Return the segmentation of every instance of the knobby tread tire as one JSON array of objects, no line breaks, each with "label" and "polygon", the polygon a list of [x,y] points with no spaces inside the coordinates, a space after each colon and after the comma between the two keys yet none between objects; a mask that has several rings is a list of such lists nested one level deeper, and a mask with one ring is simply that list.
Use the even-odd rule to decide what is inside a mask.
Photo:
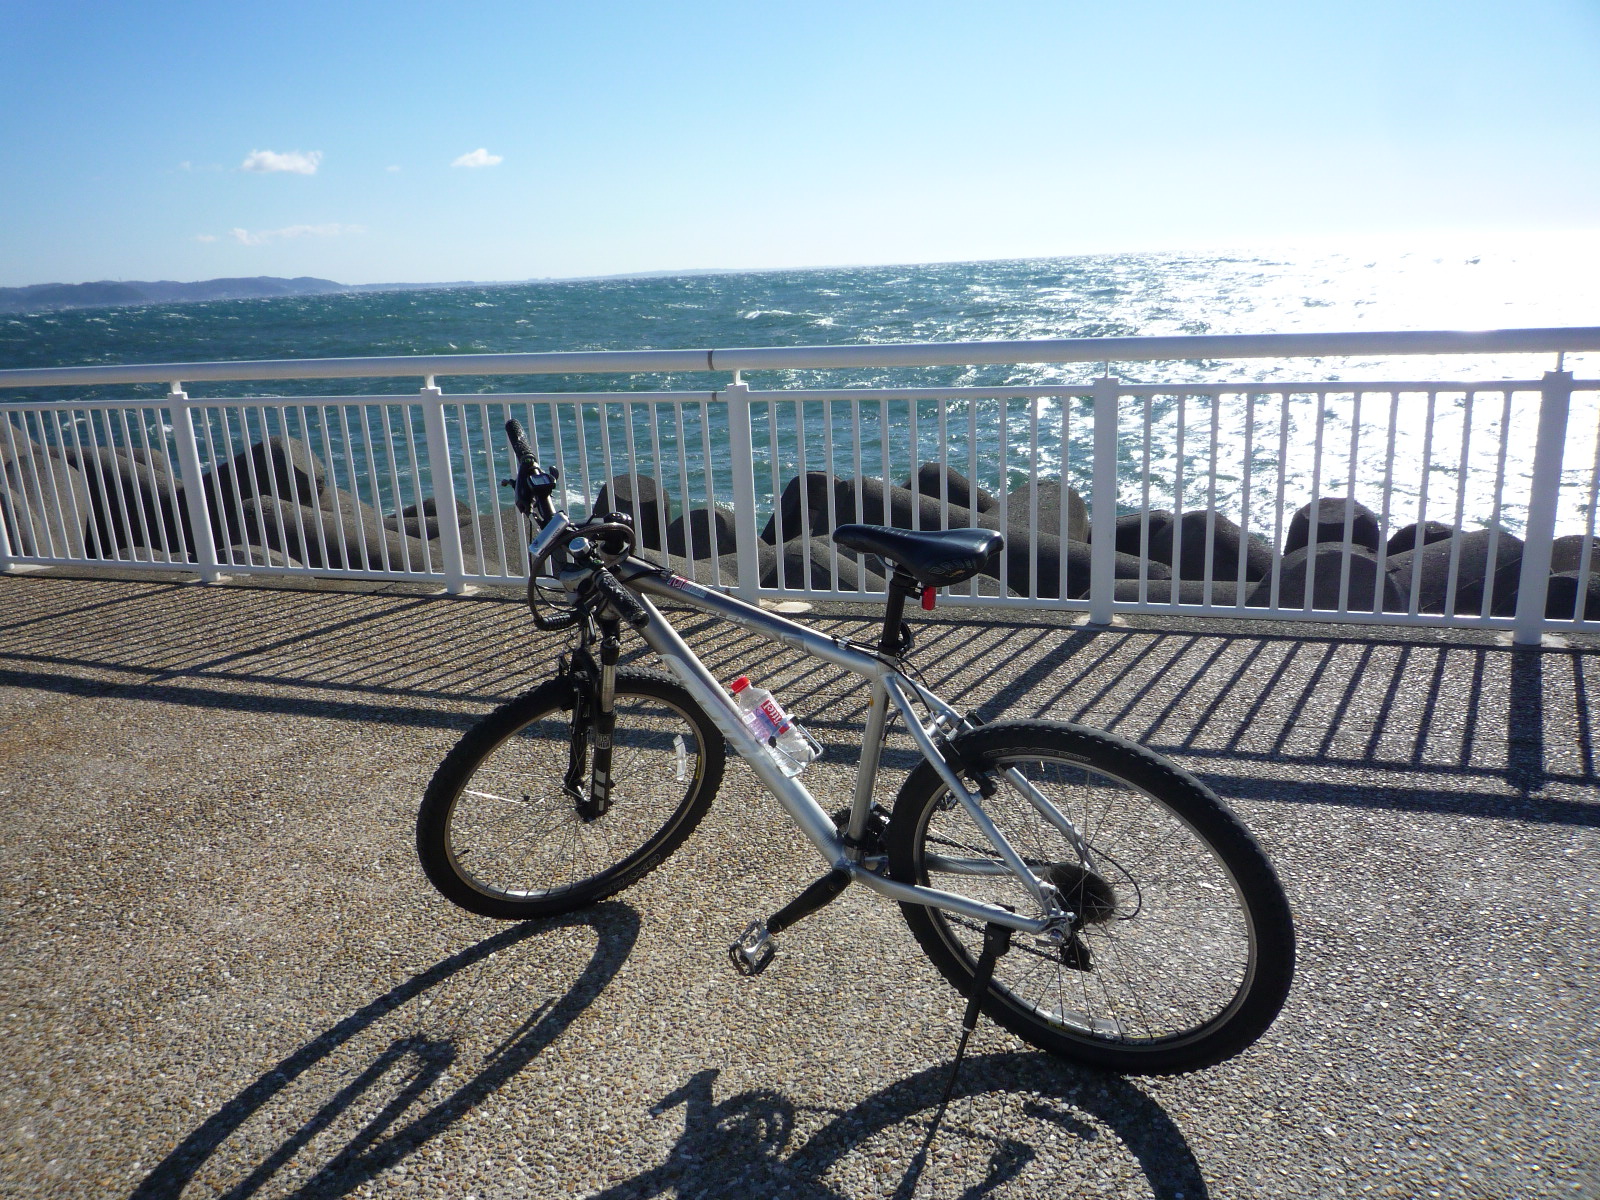
[{"label": "knobby tread tire", "polygon": [[[1212,1066],[1243,1051],[1269,1027],[1284,1003],[1293,980],[1295,951],[1291,908],[1271,863],[1239,819],[1201,782],[1165,758],[1116,735],[1062,721],[999,721],[951,739],[968,776],[1006,759],[1026,760],[1033,754],[1092,770],[1154,799],[1187,827],[1232,877],[1253,941],[1253,955],[1234,1000],[1200,1029],[1170,1038],[1136,1039],[1095,1035],[1049,1023],[1005,991],[992,985],[983,998],[982,1009],[994,1020],[1039,1048],[1090,1066],[1128,1074],[1176,1074]],[[885,840],[892,878],[907,883],[928,883],[918,862],[933,806],[949,792],[932,767],[923,762],[912,772],[901,788]],[[973,955],[954,937],[955,927],[944,913],[918,904],[901,904],[903,915],[921,946],[945,978],[965,996],[973,976]],[[942,873],[934,886],[959,892]]]},{"label": "knobby tread tire", "polygon": [[[703,819],[720,785],[724,773],[726,752],[723,737],[683,687],[663,672],[622,667],[616,674],[616,695],[619,708],[631,697],[657,701],[676,709],[697,737],[697,776],[664,824],[618,861],[588,877],[544,895],[508,895],[476,886],[469,874],[460,869],[451,850],[450,821],[457,802],[478,769],[513,736],[537,720],[555,715],[565,722],[572,706],[571,685],[565,678],[551,679],[497,708],[471,727],[441,762],[427,788],[418,814],[416,834],[419,860],[426,877],[443,896],[464,909],[487,917],[516,920],[561,914],[588,906],[637,882],[677,849]],[[563,756],[544,788],[558,791],[566,763]],[[619,716],[618,743],[627,733]],[[617,797],[618,806],[627,802],[626,795]]]}]

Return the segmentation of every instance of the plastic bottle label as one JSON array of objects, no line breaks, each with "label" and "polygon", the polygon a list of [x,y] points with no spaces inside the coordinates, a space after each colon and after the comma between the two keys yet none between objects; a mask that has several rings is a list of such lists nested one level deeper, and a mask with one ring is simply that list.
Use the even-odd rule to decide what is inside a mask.
[{"label": "plastic bottle label", "polygon": [[790,724],[786,716],[770,698],[762,702],[755,711],[761,713],[767,723],[771,725],[774,736],[781,736],[788,731]]}]

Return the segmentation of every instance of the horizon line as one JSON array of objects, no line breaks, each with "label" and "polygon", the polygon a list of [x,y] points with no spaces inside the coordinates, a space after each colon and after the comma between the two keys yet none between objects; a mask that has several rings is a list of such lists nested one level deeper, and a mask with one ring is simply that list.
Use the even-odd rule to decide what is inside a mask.
[{"label": "horizon line", "polygon": [[1424,234],[1408,233],[1317,235],[1250,242],[1198,244],[1182,250],[1172,247],[960,258],[791,265],[691,267],[496,279],[349,282],[311,275],[222,275],[193,280],[105,278],[0,286],[0,291],[19,291],[42,287],[153,283],[199,284],[228,279],[316,279],[345,288],[368,290],[500,286],[712,275],[723,275],[925,267],[1148,255],[1153,256],[1282,253],[1295,250],[1337,253],[1343,250],[1411,247],[1406,252],[1431,252],[1444,243],[1458,244],[1467,240],[1497,242],[1592,238],[1600,242],[1600,227],[1559,230],[1495,231],[1442,231]]}]

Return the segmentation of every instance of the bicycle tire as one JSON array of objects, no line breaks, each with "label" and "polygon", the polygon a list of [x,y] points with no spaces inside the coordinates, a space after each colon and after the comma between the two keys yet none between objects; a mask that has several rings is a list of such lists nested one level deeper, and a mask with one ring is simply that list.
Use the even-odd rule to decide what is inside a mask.
[{"label": "bicycle tire", "polygon": [[[1083,883],[1068,906],[1091,915],[1077,933],[1079,949],[1017,933],[1009,953],[999,959],[981,1004],[990,1017],[1036,1047],[1087,1065],[1127,1074],[1174,1074],[1208,1067],[1240,1053],[1269,1027],[1288,995],[1294,972],[1294,929],[1288,900],[1267,857],[1235,815],[1201,782],[1164,758],[1115,735],[1061,722],[1004,720],[957,736],[952,743],[966,776],[996,784],[982,806],[1026,861],[1042,877],[1061,862],[1051,881],[1065,885],[1080,858],[1065,835],[1000,772],[1016,765],[1081,833],[1112,895],[1097,902]],[[1038,903],[1001,860],[931,766],[922,763],[903,784],[885,840],[892,877],[1034,912]],[[961,994],[968,995],[983,937],[982,924],[938,909],[903,902],[903,916],[932,963]]]},{"label": "bicycle tire", "polygon": [[576,802],[563,790],[571,739],[572,685],[565,678],[552,679],[495,710],[471,728],[443,760],[427,789],[417,820],[417,851],[426,877],[445,897],[466,910],[494,918],[521,919],[565,913],[596,902],[638,881],[680,846],[704,816],[722,780],[726,748],[721,734],[682,686],[659,672],[624,669],[616,672],[612,807],[593,822],[580,819]]}]

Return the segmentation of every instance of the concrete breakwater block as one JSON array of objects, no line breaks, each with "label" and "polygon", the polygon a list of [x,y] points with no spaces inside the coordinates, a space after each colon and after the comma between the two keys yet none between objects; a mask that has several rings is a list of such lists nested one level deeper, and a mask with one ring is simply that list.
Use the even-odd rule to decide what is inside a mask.
[{"label": "concrete breakwater block", "polygon": [[[761,540],[770,544],[805,536],[826,536],[839,524],[862,523],[908,528],[937,529],[945,527],[945,507],[940,501],[906,488],[887,486],[879,478],[837,479],[823,472],[808,472],[805,476],[792,479],[780,495],[778,507],[761,533]],[[948,526],[1001,529],[996,513],[980,513],[951,504],[948,508]]]},{"label": "concrete breakwater block", "polygon": [[1206,578],[1238,580],[1242,556],[1244,580],[1248,582],[1259,581],[1271,569],[1272,557],[1270,548],[1262,541],[1246,537],[1240,527],[1226,516],[1205,510],[1193,510],[1168,523],[1159,535],[1152,536],[1149,553],[1150,561],[1172,566],[1179,578],[1202,580]]},{"label": "concrete breakwater block", "polygon": [[[215,544],[253,547],[279,551],[308,566],[335,569],[360,569],[366,565],[364,553],[345,554],[344,536],[322,508],[326,487],[326,472],[310,445],[303,440],[274,434],[215,466],[201,478]],[[380,544],[389,533],[374,512],[373,544]],[[355,520],[368,515],[355,513],[353,499],[346,512]],[[326,562],[320,548],[325,545],[330,549]]]},{"label": "concrete breakwater block", "polygon": [[1472,578],[1458,585],[1454,610],[1457,614],[1483,614],[1495,616],[1512,616],[1516,612],[1521,579],[1522,563],[1520,558],[1507,562],[1486,579]]},{"label": "concrete breakwater block", "polygon": [[[835,480],[834,504],[839,524],[858,522],[904,528],[939,529],[945,527],[944,505],[940,501],[907,489],[885,485],[881,479],[869,478]],[[997,512],[979,512],[950,505],[948,523],[951,528],[972,526],[1004,532]]]},{"label": "concrete breakwater block", "polygon": [[[1554,619],[1600,619],[1600,571],[1591,570],[1586,580],[1578,571],[1551,572],[1546,587],[1545,616]],[[1515,617],[1519,604],[1522,563],[1518,560],[1509,563],[1495,572],[1491,582],[1487,615],[1502,617]],[[1458,590],[1455,612],[1477,614],[1485,611],[1484,598],[1485,584],[1473,580]]]},{"label": "concrete breakwater block", "polygon": [[1387,543],[1386,554],[1391,556],[1415,549],[1419,546],[1449,538],[1453,532],[1452,528],[1437,521],[1427,521],[1420,524],[1411,524],[1403,527],[1392,535]]},{"label": "concrete breakwater block", "polygon": [[241,451],[230,460],[218,463],[202,479],[215,530],[233,532],[238,528],[240,503],[257,498],[285,503],[316,506],[325,490],[326,472],[313,450],[304,440],[274,435]]},{"label": "concrete breakwater block", "polygon": [[[1550,568],[1553,573],[1575,572],[1580,569],[1586,536],[1582,534],[1569,534],[1553,539]],[[1600,538],[1592,540],[1590,552],[1590,570],[1600,575]]]},{"label": "concrete breakwater block", "polygon": [[856,553],[835,545],[829,537],[814,537],[808,540],[795,539],[773,548],[771,560],[763,563],[761,581],[763,587],[806,588],[806,564],[810,565],[810,588],[853,591],[865,586],[882,587],[885,577],[880,563],[874,556],[862,555],[866,570],[860,566]]},{"label": "concrete breakwater block", "polygon": [[115,557],[118,552],[144,547],[167,561],[186,562],[194,558],[190,525],[183,488],[172,475],[165,455],[157,451],[135,458],[132,453],[106,446],[67,446],[60,452],[63,459],[83,474],[91,499],[87,546],[91,557]]},{"label": "concrete breakwater block", "polygon": [[[1314,548],[1307,546],[1284,555],[1279,569],[1278,606],[1285,609],[1345,610],[1354,612],[1404,611],[1406,603],[1393,577],[1381,570],[1375,553],[1361,546],[1322,544]],[[1273,580],[1266,578],[1257,583],[1245,600],[1247,606],[1270,606]]]},{"label": "concrete breakwater block", "polygon": [[672,500],[670,494],[650,475],[619,474],[601,486],[593,509],[593,513],[623,512],[632,518],[639,546],[659,550],[665,548],[665,532],[672,520]]},{"label": "concrete breakwater block", "polygon": [[[1037,539],[1037,596],[1054,599],[1062,596],[1062,568],[1066,573],[1066,598],[1080,599],[1088,594],[1091,577],[1092,548],[1089,543],[1069,540],[1064,542],[1052,535],[1038,534]],[[1030,594],[1034,577],[1035,552],[1026,537],[1019,534],[1008,538],[1001,554],[992,559],[982,574],[1002,580],[1012,590],[1022,595]],[[1171,579],[1171,572],[1165,565],[1118,553],[1114,555],[1114,579],[1136,581],[1142,574],[1151,579]],[[1003,555],[1005,574],[1001,575],[1000,560]]]},{"label": "concrete breakwater block", "polygon": [[[1313,528],[1317,544],[1342,544],[1346,542],[1376,552],[1383,544],[1378,515],[1351,497],[1324,497],[1303,506],[1292,515],[1286,535],[1283,550],[1286,555],[1311,544]],[[1347,523],[1350,531],[1346,537]]]},{"label": "concrete breakwater block", "polygon": [[[691,560],[683,556],[669,553],[664,556],[664,565],[683,578],[694,580],[708,587],[735,587],[739,579],[739,556],[729,551],[715,559]],[[755,560],[757,581],[760,586],[775,587],[777,549],[763,543],[756,546]]]},{"label": "concrete breakwater block", "polygon": [[1591,621],[1600,620],[1600,571],[1591,571],[1585,581],[1577,572],[1560,572],[1551,575],[1548,587],[1545,614],[1548,618],[1567,620],[1581,619]]},{"label": "concrete breakwater block", "polygon": [[[1162,579],[1151,578],[1145,585],[1144,602],[1156,604],[1169,604],[1174,602],[1174,589],[1176,589],[1176,603],[1183,605],[1203,605],[1207,603],[1206,585],[1203,581],[1175,579],[1168,578]],[[1239,590],[1234,581],[1219,580],[1211,584],[1209,604],[1220,606],[1238,606]],[[1141,600],[1140,588],[1141,582],[1138,578],[1118,578],[1114,584],[1114,598],[1121,602],[1137,602]],[[1264,606],[1267,602],[1254,596],[1256,585],[1247,583],[1243,591],[1247,598],[1243,603]]]},{"label": "concrete breakwater block", "polygon": [[[454,512],[465,572],[470,575],[521,575],[525,572],[528,531],[524,518],[514,507],[499,508],[474,515],[469,505],[453,497],[450,502]],[[442,530],[435,499],[429,496],[420,504],[408,505],[399,512],[380,517],[385,528],[411,541],[426,541],[429,545],[431,570],[441,570],[444,562]],[[426,569],[414,546],[411,570]],[[369,520],[371,509],[359,504],[360,519]],[[391,569],[407,569],[393,564]]]},{"label": "concrete breakwater block", "polygon": [[935,497],[906,488],[888,485],[876,477],[838,478],[823,472],[808,472],[789,481],[780,494],[778,506],[761,533],[761,540],[771,544],[807,535],[824,536],[839,524],[864,523],[906,528],[937,529],[947,527],[973,527],[1003,531],[997,510],[977,511],[950,502],[948,506]]},{"label": "concrete breakwater block", "polygon": [[[835,478],[826,472],[812,471],[792,478],[783,486],[776,508],[759,536],[761,541],[770,545],[808,535],[814,536],[831,532],[828,511],[829,501],[835,490]],[[841,524],[847,518],[839,516]]]},{"label": "concrete breakwater block", "polygon": [[[230,544],[277,551],[310,567],[340,570],[407,570],[419,570],[424,568],[426,543],[387,528],[375,510],[345,492],[330,492],[317,507],[258,497],[244,507],[242,535]],[[433,558],[436,570],[441,560],[436,549]]]},{"label": "concrete breakwater block", "polygon": [[266,567],[281,567],[293,569],[302,569],[305,564],[276,550],[258,546],[234,545],[218,551],[218,561],[225,566],[241,566],[250,565]]},{"label": "concrete breakwater block", "polygon": [[934,499],[947,500],[951,505],[983,512],[994,512],[1000,507],[996,497],[984,489],[976,486],[965,476],[958,471],[935,462],[926,462],[921,465],[913,478],[907,480],[903,487]]},{"label": "concrete breakwater block", "polygon": [[[827,535],[837,524],[862,523],[925,529],[972,527],[999,531],[1024,530],[1036,503],[1040,533],[1058,537],[1065,505],[1069,541],[1088,541],[1087,509],[1077,491],[1053,479],[1023,484],[1006,496],[1006,522],[1001,521],[1000,502],[953,471],[948,472],[949,484],[948,502],[939,496],[940,474],[936,464],[925,464],[914,481],[918,489],[886,485],[879,477],[843,478],[817,470],[790,479],[782,489],[775,510],[759,536],[769,545],[799,537]],[[976,494],[980,508],[973,509],[959,502]]]},{"label": "concrete breakwater block", "polygon": [[[1064,566],[1067,597],[1080,598],[1089,587],[1089,543],[1041,531],[1031,543],[1024,526],[1017,523],[1029,513],[1027,484],[1007,496],[1009,527],[1002,525],[998,510],[983,512],[946,504],[922,492],[888,485],[878,478],[837,478],[818,470],[791,479],[780,494],[778,504],[760,537],[768,545],[799,540],[808,530],[813,539],[829,535],[836,525],[856,522],[925,529],[973,527],[995,530],[1006,535],[1006,544],[980,574],[1000,581],[1017,594],[1029,594],[1037,572],[1039,597],[1060,598]],[[1088,531],[1087,515],[1075,490],[1041,482],[1039,490],[1040,530],[1049,530],[1052,519],[1059,523],[1061,509],[1049,505],[1066,503],[1069,523]],[[1170,578],[1168,567],[1117,554],[1116,578],[1135,578],[1147,570],[1152,578]]]},{"label": "concrete breakwater block", "polygon": [[1027,527],[1032,504],[1037,504],[1037,529],[1058,537],[1062,536],[1062,510],[1066,509],[1066,539],[1085,543],[1090,541],[1090,528],[1086,504],[1077,490],[1054,479],[1042,479],[1021,484],[1007,495],[1007,519],[1012,528]]},{"label": "concrete breakwater block", "polygon": [[1484,582],[1493,574],[1496,580],[1491,605],[1496,606],[1515,593],[1515,582],[1509,582],[1520,567],[1523,545],[1521,539],[1505,531],[1471,530],[1390,557],[1386,565],[1403,598],[1401,608],[1405,610],[1415,581],[1418,612],[1444,613],[1451,579],[1451,556],[1457,557],[1453,611],[1470,613],[1482,610]]},{"label": "concrete breakwater block", "polygon": [[[408,505],[398,513],[384,516],[383,523],[390,529],[418,538],[429,540],[437,539],[440,535],[438,515],[435,498],[430,496],[418,504]],[[452,497],[455,520],[458,526],[466,524],[471,518],[470,508]]]},{"label": "concrete breakwater block", "polygon": [[[526,571],[528,532],[522,515],[512,507],[491,513],[482,513],[475,520],[467,510],[463,512],[460,527],[460,538],[467,573],[522,575]],[[435,563],[442,563],[442,553],[435,551]]]},{"label": "concrete breakwater block", "polygon": [[1159,537],[1166,536],[1170,538],[1170,530],[1176,515],[1169,510],[1143,510],[1118,516],[1116,523],[1116,548],[1119,552],[1142,557],[1148,552],[1148,547]]},{"label": "concrete breakwater block", "polygon": [[86,557],[91,541],[91,495],[85,475],[54,451],[44,449],[14,429],[11,438],[0,438],[0,516],[4,519],[13,554],[44,557],[57,556]]},{"label": "concrete breakwater block", "polygon": [[666,548],[669,553],[697,560],[713,557],[714,551],[723,554],[731,553],[736,543],[735,514],[732,509],[719,505],[710,508],[696,508],[675,519],[668,527]]}]

